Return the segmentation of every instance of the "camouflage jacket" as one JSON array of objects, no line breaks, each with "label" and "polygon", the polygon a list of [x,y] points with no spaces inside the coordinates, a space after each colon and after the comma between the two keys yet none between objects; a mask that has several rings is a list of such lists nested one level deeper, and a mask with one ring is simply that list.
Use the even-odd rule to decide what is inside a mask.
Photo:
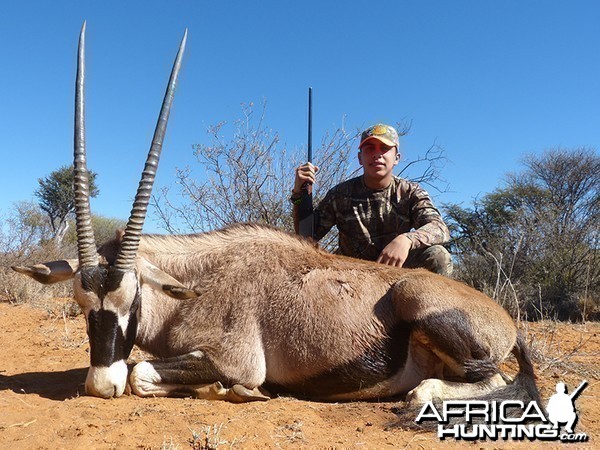
[{"label": "camouflage jacket", "polygon": [[375,260],[388,243],[402,233],[412,241],[412,250],[449,241],[449,232],[438,210],[434,207],[429,194],[416,183],[395,177],[388,188],[380,190],[372,190],[364,184],[362,175],[342,183],[331,189],[315,210],[315,237],[318,241],[335,225],[339,232],[339,254],[364,259]]}]

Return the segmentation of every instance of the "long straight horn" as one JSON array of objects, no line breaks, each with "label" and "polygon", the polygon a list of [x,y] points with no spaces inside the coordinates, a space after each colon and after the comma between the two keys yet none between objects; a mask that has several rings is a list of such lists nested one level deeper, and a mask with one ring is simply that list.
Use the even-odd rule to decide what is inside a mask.
[{"label": "long straight horn", "polygon": [[119,252],[114,266],[123,270],[129,270],[133,269],[149,202],[159,160],[175,89],[187,38],[187,29],[186,29],[175,60],[155,131],[152,143],[145,165],[128,222],[125,231]]},{"label": "long straight horn", "polygon": [[86,162],[85,117],[85,99],[84,95],[85,75],[85,38],[86,24],[84,21],[79,39],[76,82],[75,113],[74,156],[74,187],[77,240],[79,261],[81,267],[92,267],[98,265],[98,260],[94,235],[91,220],[89,197],[89,179]]}]

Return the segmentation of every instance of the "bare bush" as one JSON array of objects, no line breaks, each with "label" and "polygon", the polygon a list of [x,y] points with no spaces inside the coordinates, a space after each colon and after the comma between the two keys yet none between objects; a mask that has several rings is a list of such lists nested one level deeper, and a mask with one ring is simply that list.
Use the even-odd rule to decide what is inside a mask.
[{"label": "bare bush", "polygon": [[[305,162],[306,148],[300,148],[290,153],[281,140],[279,134],[265,124],[265,103],[258,114],[252,104],[242,106],[242,118],[233,123],[232,129],[225,121],[208,128],[211,143],[207,145],[193,145],[194,154],[199,166],[193,170],[189,167],[176,170],[177,187],[174,193],[172,187],[163,188],[152,200],[159,226],[172,233],[207,231],[238,222],[254,222],[268,224],[292,232],[293,228],[290,197],[294,179],[294,169]],[[360,134],[358,129],[349,131],[343,126],[325,134],[314,152],[314,164],[320,168],[313,194],[316,205],[333,186],[357,174],[360,170],[356,156],[358,149],[354,146]],[[403,163],[397,172],[401,175],[443,191],[447,187],[440,177],[440,171],[446,160],[443,149],[435,143],[425,153]],[[321,246],[332,251],[337,247],[337,230],[333,230],[320,241]],[[400,134],[405,135],[410,127],[397,123]]]},{"label": "bare bush", "polygon": [[[170,195],[170,188],[164,188],[152,199],[161,225],[167,232],[198,232],[222,227],[228,224],[239,222],[254,222],[272,225],[290,231],[294,230],[288,200],[293,179],[292,175],[295,167],[303,161],[299,152],[290,153],[280,141],[279,134],[265,125],[265,103],[258,115],[251,104],[242,106],[243,118],[234,122],[232,130],[225,121],[208,128],[211,141],[209,145],[193,145],[194,155],[199,165],[199,170],[193,171],[188,167],[176,171],[179,201],[174,201]],[[349,171],[348,155],[351,141],[356,137],[341,128],[324,137],[316,154],[315,163],[322,168],[316,198],[344,177]]]},{"label": "bare bush", "polygon": [[[12,271],[11,266],[25,264],[30,262],[57,258],[60,254],[57,247],[51,238],[51,230],[44,215],[36,204],[31,202],[19,202],[14,204],[12,208],[4,222],[4,226],[0,233],[0,296],[2,300],[16,303],[31,302],[41,302],[46,298],[53,295],[52,288],[49,292],[43,286],[27,277],[21,276]],[[65,293],[64,287],[60,286],[56,289],[58,296]]]},{"label": "bare bush", "polygon": [[[36,306],[46,307],[50,298],[72,298],[72,283],[59,283],[45,286],[12,270],[11,266],[34,264],[42,262],[76,257],[76,240],[74,226],[64,226],[65,230],[69,229],[61,243],[54,236],[54,230],[50,227],[48,218],[34,202],[16,202],[4,222],[4,226],[0,231],[0,300],[16,303],[30,303]],[[98,238],[98,242],[102,242],[113,237],[116,229],[124,227],[125,222],[120,220],[94,216],[91,221],[95,234]],[[72,307],[68,306],[69,314],[72,314]]]}]

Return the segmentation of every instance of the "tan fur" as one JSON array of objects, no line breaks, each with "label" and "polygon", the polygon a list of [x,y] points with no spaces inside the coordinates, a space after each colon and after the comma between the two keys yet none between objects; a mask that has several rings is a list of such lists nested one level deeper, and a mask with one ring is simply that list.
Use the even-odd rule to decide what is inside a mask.
[{"label": "tan fur", "polygon": [[[195,351],[199,346],[224,369],[252,379],[257,385],[266,380],[281,384],[300,382],[332,368],[353,361],[386,335],[386,330],[399,320],[413,322],[450,309],[460,309],[471,319],[476,336],[493,361],[502,361],[514,346],[516,330],[509,316],[492,300],[458,282],[421,270],[398,269],[370,262],[332,255],[317,248],[307,241],[268,227],[243,224],[204,234],[180,236],[143,236],[138,254],[201,295],[196,299],[177,303],[160,295],[154,296],[151,308],[143,307],[141,328],[146,314],[161,315],[161,320],[175,324],[172,329],[157,334],[157,339],[144,341],[141,346],[162,356]],[[400,380],[395,385],[385,387],[388,392],[411,389],[424,378],[441,375],[439,367],[445,364],[448,372],[460,375],[459,363],[435,348],[422,334],[415,334],[415,363],[427,366],[435,359],[438,367],[435,371],[421,370],[409,385]],[[427,347],[427,358],[419,354],[419,347]],[[243,332],[224,331],[230,326]],[[375,304],[381,310],[374,316]],[[166,339],[169,349],[163,347]],[[244,373],[246,367],[253,369]]]},{"label": "tan fur", "polygon": [[[251,390],[265,383],[287,387],[293,392],[308,381],[343,368],[364,364],[365,385],[355,391],[320,393],[319,398],[334,400],[380,398],[410,391],[428,378],[446,378],[463,383],[468,375],[464,363],[484,360],[486,369],[503,361],[516,344],[516,328],[507,313],[491,299],[459,282],[422,270],[402,269],[330,254],[318,248],[311,242],[266,226],[239,224],[224,229],[202,234],[173,236],[143,235],[139,246],[137,268],[142,292],[136,343],[143,349],[163,358],[197,353],[203,355],[227,378]],[[391,332],[406,329],[406,338],[397,342],[406,352],[404,363],[386,378],[369,371],[369,362],[391,338]],[[122,235],[99,248],[100,259],[110,265],[115,259]],[[153,388],[145,381],[146,390],[177,395],[177,386],[159,385]],[[164,287],[174,283],[187,293],[178,299]]]}]

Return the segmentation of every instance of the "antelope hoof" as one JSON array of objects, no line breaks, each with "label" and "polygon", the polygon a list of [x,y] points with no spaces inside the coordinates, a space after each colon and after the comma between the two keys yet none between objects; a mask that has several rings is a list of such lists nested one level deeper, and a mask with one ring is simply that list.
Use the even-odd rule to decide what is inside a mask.
[{"label": "antelope hoof", "polygon": [[237,384],[232,386],[228,393],[230,398],[228,400],[236,403],[256,401],[265,401],[270,399],[270,397],[266,395],[257,387],[253,389],[249,389],[241,385]]},{"label": "antelope hoof", "polygon": [[152,396],[157,394],[157,386],[161,381],[161,377],[152,365],[152,364],[146,361],[142,361],[134,366],[129,378],[131,389],[135,395],[142,397]]},{"label": "antelope hoof", "polygon": [[443,388],[440,380],[434,379],[427,379],[422,381],[419,385],[407,393],[406,402],[411,406],[420,406],[429,401],[433,401],[435,399],[443,398]]}]

